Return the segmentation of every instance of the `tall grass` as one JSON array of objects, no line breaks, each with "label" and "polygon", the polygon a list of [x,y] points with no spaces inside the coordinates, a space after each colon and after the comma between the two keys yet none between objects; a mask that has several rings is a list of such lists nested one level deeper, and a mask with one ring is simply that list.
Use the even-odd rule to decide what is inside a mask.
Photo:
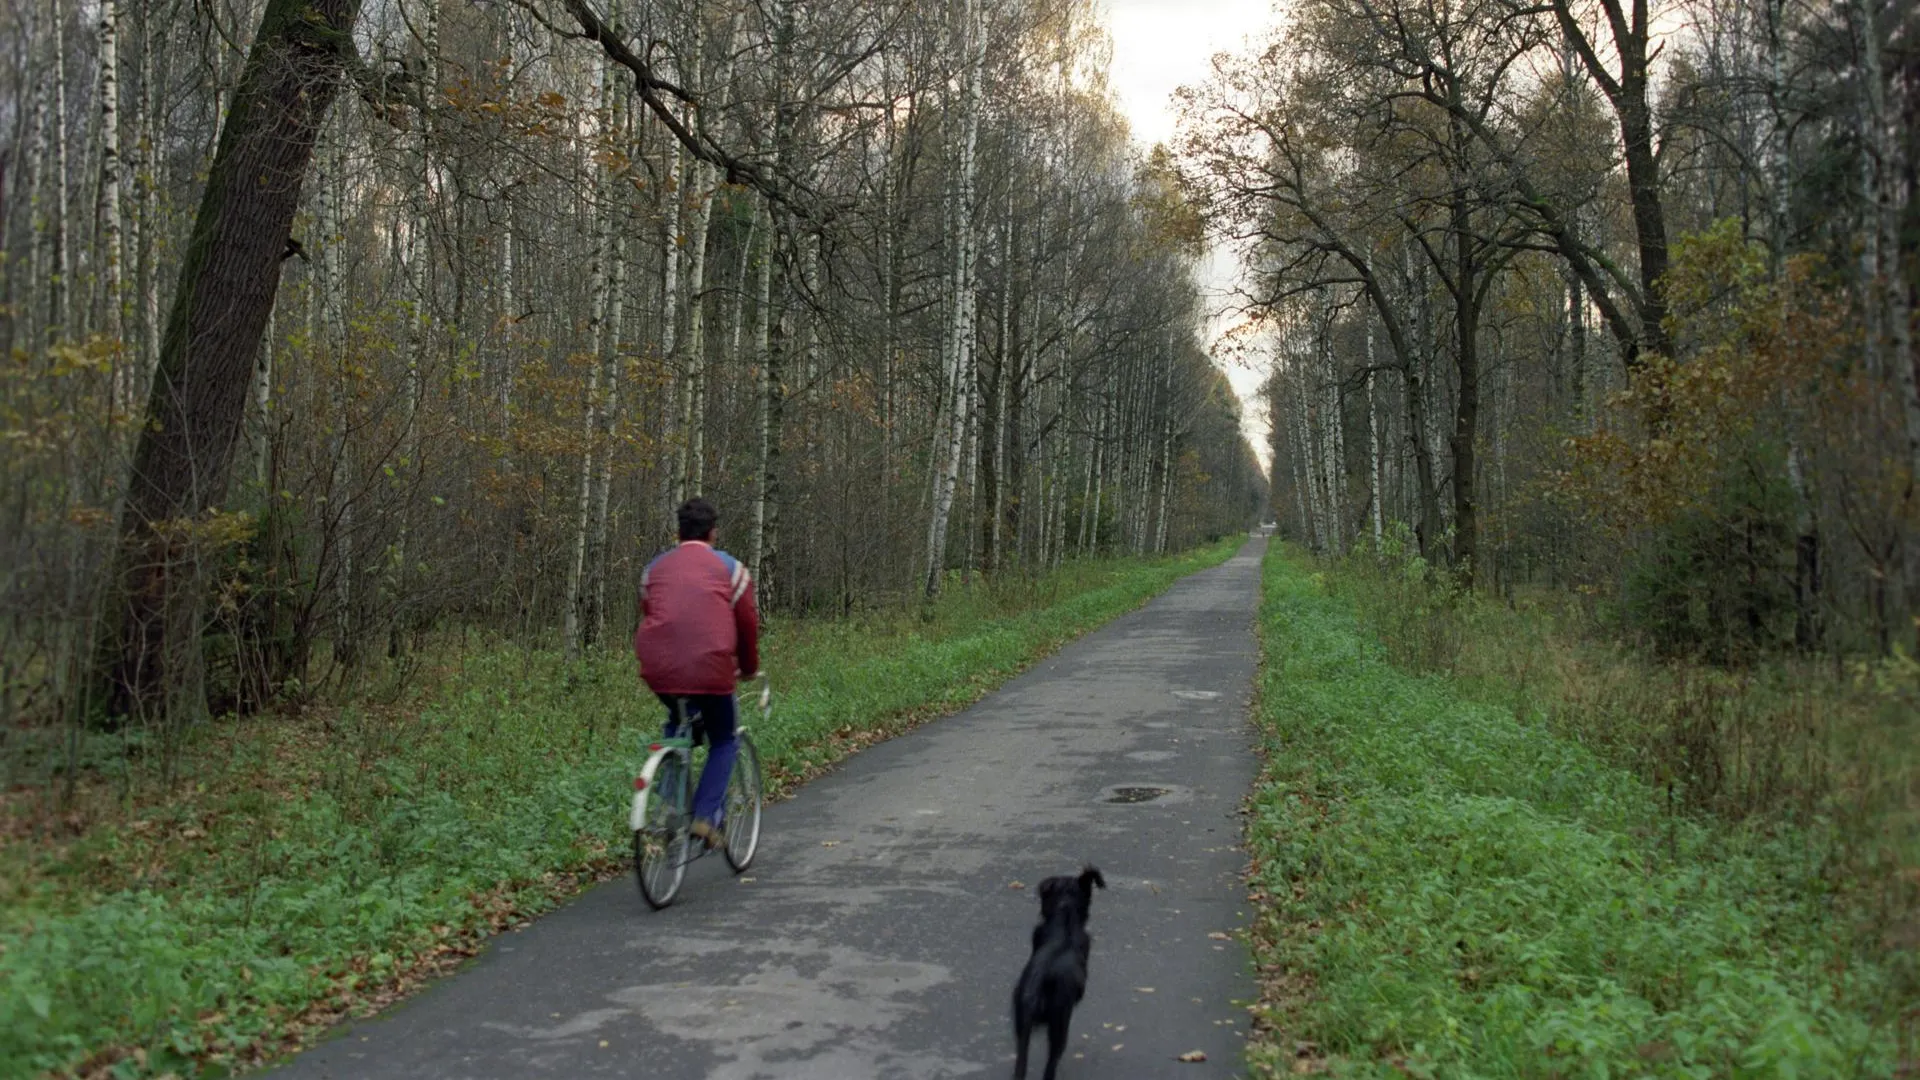
[{"label": "tall grass", "polygon": [[[1361,1076],[1594,1077],[1885,1077],[1908,1061],[1916,997],[1911,947],[1883,938],[1860,894],[1835,880],[1828,818],[1755,813],[1737,821],[1679,805],[1675,787],[1628,766],[1628,756],[1540,707],[1562,678],[1543,626],[1497,638],[1508,617],[1431,591],[1423,575],[1315,573],[1277,546],[1268,559],[1261,625],[1264,664],[1259,715],[1266,760],[1249,827],[1258,913],[1254,947],[1264,986],[1252,1062],[1266,1076],[1302,1070]],[[1515,653],[1498,672],[1477,673],[1472,658],[1484,648]]]},{"label": "tall grass", "polygon": [[1446,674],[1470,696],[1493,703],[1581,744],[1655,788],[1672,812],[1706,814],[1727,822],[1789,822],[1819,848],[1829,877],[1863,903],[1882,933],[1920,945],[1920,709],[1920,663],[1902,654],[1871,662],[1779,655],[1736,668],[1654,658],[1621,642],[1582,596],[1540,591],[1501,601],[1463,593],[1396,544],[1355,553],[1329,569],[1329,587],[1350,602],[1393,663],[1409,671]]},{"label": "tall grass", "polygon": [[[443,960],[470,954],[479,936],[557,903],[595,875],[621,869],[631,774],[661,719],[625,654],[611,651],[570,665],[555,653],[495,649],[457,656],[409,702],[347,705],[218,727],[189,750],[185,781],[166,789],[124,778],[93,778],[64,820],[17,793],[9,802],[9,842],[0,857],[0,1077],[113,1066],[135,1075],[248,1063],[293,1045],[340,1014],[385,1002]],[[764,663],[775,679],[777,710],[756,736],[777,783],[791,785],[863,745],[971,701],[1073,636],[1141,603],[1187,572],[1225,560],[1234,548],[1224,543],[1179,558],[1076,564],[1038,581],[958,590],[932,609],[873,614],[854,622],[787,622],[769,630]]]}]

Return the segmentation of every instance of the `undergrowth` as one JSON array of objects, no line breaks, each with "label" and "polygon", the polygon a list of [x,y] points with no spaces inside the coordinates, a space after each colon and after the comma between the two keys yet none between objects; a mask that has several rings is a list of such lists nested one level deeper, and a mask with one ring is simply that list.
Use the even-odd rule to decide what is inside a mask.
[{"label": "undergrowth", "polygon": [[1268,557],[1260,625],[1264,663],[1258,720],[1266,763],[1251,804],[1249,834],[1258,912],[1254,947],[1264,986],[1251,1062],[1261,1074],[1320,1071],[1353,1076],[1542,1077],[1886,1077],[1911,1059],[1912,951],[1877,940],[1857,896],[1830,876],[1832,845],[1816,823],[1755,814],[1739,821],[1678,806],[1666,790],[1495,690],[1500,684],[1399,665],[1359,617],[1354,597],[1275,544]]},{"label": "undergrowth", "polygon": [[[480,938],[560,902],[595,877],[621,871],[631,774],[659,722],[657,706],[639,689],[630,655],[612,650],[571,665],[556,654],[494,649],[464,656],[413,704],[355,705],[217,726],[190,748],[183,779],[168,788],[94,776],[58,816],[30,791],[9,796],[0,883],[0,1075],[193,1073],[256,1063],[293,1047],[341,1016],[378,1006],[475,949]],[[960,590],[927,611],[871,615],[858,621],[780,623],[766,635],[764,664],[775,678],[776,712],[754,730],[776,794],[865,745],[968,703],[1069,639],[1143,602],[1186,573],[1225,560],[1235,548],[1223,543],[1178,558],[1071,565],[1034,583]]]}]

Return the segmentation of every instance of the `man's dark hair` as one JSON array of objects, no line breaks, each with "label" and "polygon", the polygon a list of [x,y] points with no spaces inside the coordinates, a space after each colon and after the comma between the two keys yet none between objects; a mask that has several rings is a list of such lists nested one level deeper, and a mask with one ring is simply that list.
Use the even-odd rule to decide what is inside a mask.
[{"label": "man's dark hair", "polygon": [[718,518],[717,510],[706,499],[697,497],[684,502],[677,510],[679,540],[707,540],[711,538]]}]

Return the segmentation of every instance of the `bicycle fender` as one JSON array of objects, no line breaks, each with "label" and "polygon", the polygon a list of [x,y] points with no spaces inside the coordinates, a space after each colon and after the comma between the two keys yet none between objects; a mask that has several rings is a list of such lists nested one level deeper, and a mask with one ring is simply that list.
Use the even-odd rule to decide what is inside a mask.
[{"label": "bicycle fender", "polygon": [[662,751],[651,755],[643,766],[640,776],[645,782],[644,788],[634,791],[630,813],[630,831],[638,831],[644,823],[647,801],[653,791],[653,780],[660,764],[671,751]]}]

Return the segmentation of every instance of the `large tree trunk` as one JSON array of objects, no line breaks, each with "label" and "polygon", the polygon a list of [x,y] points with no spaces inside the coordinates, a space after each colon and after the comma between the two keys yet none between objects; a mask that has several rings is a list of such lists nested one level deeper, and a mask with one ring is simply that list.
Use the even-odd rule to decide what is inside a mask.
[{"label": "large tree trunk", "polygon": [[1625,363],[1634,367],[1642,348],[1661,355],[1671,354],[1671,344],[1664,326],[1668,308],[1662,280],[1669,266],[1669,248],[1654,136],[1654,117],[1651,102],[1650,52],[1651,32],[1648,0],[1606,0],[1600,0],[1618,72],[1610,71],[1599,51],[1590,40],[1570,0],[1555,0],[1554,10],[1567,39],[1614,109],[1621,133],[1639,260],[1640,293],[1638,337],[1626,344]]},{"label": "large tree trunk", "polygon": [[[1644,84],[1636,88],[1633,101],[1622,108],[1621,121],[1625,138],[1627,174],[1639,255],[1641,289],[1642,293],[1640,342],[1654,354],[1670,355],[1672,350],[1666,327],[1668,309],[1664,279],[1669,265],[1668,244],[1655,150],[1652,115]],[[1644,55],[1645,45],[1642,37],[1640,52]],[[1644,58],[1638,64],[1644,72]]]},{"label": "large tree trunk", "polygon": [[[122,594],[114,648],[111,705],[121,715],[154,703],[167,688],[192,684],[199,670],[198,631],[204,579],[192,534],[197,518],[223,500],[261,335],[273,307],[280,269],[317,133],[336,89],[359,6],[358,0],[270,0],[219,141],[185,257],[133,463],[120,527],[119,576]],[[187,708],[198,710],[204,703],[182,699]]]}]

